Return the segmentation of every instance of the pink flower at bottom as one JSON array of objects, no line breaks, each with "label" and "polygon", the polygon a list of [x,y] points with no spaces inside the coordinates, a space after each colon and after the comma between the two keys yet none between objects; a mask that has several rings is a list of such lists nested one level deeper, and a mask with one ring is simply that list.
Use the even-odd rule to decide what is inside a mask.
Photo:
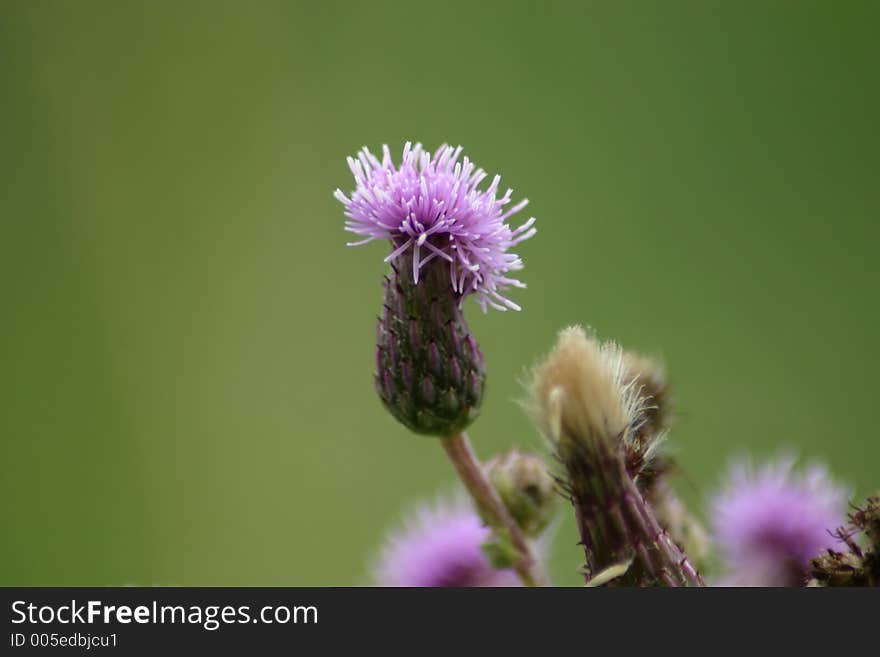
[{"label": "pink flower at bottom", "polygon": [[732,586],[800,586],[806,579],[810,560],[829,548],[839,547],[839,541],[830,533],[845,522],[846,489],[834,483],[825,466],[813,464],[801,472],[794,471],[794,459],[784,457],[757,469],[748,462],[740,462],[730,469],[725,486],[712,503],[711,511],[715,538],[727,573],[721,584]]},{"label": "pink flower at bottom", "polygon": [[502,587],[519,586],[520,582],[513,570],[495,570],[480,547],[491,534],[465,498],[440,498],[434,504],[423,504],[405,518],[401,528],[392,533],[381,551],[373,573],[378,586],[401,587]]}]

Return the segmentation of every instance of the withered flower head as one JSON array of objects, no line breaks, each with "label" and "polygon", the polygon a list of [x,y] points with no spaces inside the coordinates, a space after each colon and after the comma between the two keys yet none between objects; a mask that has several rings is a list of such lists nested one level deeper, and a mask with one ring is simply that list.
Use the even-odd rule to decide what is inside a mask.
[{"label": "withered flower head", "polygon": [[638,472],[632,473],[627,468],[633,450],[641,450],[638,463],[648,463],[657,440],[642,441],[638,432],[644,421],[645,402],[635,377],[628,374],[621,348],[613,342],[601,343],[577,326],[562,331],[555,346],[547,358],[533,369],[528,406],[538,427],[553,445],[563,469],[561,476],[562,487],[572,504],[586,557],[585,576],[588,584],[654,585],[702,585],[702,580],[681,549],[661,526],[635,482]]},{"label": "withered flower head", "polygon": [[546,359],[534,368],[530,388],[530,411],[539,429],[562,450],[572,441],[586,445],[599,442],[611,443],[622,440],[638,426],[642,409],[642,401],[635,386],[627,382],[622,349],[613,342],[601,343],[579,327],[569,327],[560,332],[557,343]]}]

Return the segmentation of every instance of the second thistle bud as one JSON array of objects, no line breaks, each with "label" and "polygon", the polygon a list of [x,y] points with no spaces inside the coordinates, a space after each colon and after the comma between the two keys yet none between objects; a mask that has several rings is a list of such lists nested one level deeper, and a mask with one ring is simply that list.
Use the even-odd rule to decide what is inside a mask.
[{"label": "second thistle bud", "polygon": [[644,419],[644,401],[628,376],[620,347],[612,343],[601,343],[578,327],[572,327],[561,332],[556,345],[547,358],[535,367],[532,378],[530,407],[539,429],[554,445],[562,468],[562,487],[572,504],[586,556],[584,573],[589,585],[702,585],[702,580],[686,556],[659,523],[628,467],[629,455],[634,450],[640,453],[642,462],[650,455],[650,443],[643,448],[636,434]]},{"label": "second thistle bud", "polygon": [[487,464],[487,474],[490,481],[495,488],[511,515],[525,534],[532,537],[538,536],[548,525],[553,515],[556,498],[555,482],[543,460],[535,455],[522,453],[515,449],[497,457]]},{"label": "second thistle bud", "polygon": [[450,268],[445,260],[438,258],[421,269],[418,283],[408,268],[412,256],[406,253],[392,265],[392,274],[386,278],[383,312],[378,321],[375,383],[380,399],[396,419],[413,431],[421,434],[447,436],[462,431],[478,416],[486,380],[483,356],[466,323],[460,305],[461,297],[450,288]]}]

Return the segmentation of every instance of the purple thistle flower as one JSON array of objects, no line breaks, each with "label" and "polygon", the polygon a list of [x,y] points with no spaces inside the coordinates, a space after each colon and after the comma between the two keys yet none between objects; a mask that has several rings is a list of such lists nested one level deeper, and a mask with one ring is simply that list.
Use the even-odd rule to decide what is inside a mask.
[{"label": "purple thistle flower", "polygon": [[379,586],[406,587],[497,587],[520,586],[519,579],[513,570],[498,570],[492,566],[481,547],[490,535],[490,529],[485,526],[471,506],[461,497],[439,499],[432,505],[422,505],[406,518],[401,529],[390,536],[381,552],[375,568],[375,580]]},{"label": "purple thistle flower", "polygon": [[726,486],[716,497],[712,505],[715,538],[720,548],[727,571],[723,584],[735,586],[798,586],[804,584],[811,559],[840,542],[829,533],[844,522],[847,491],[833,482],[825,466],[814,464],[802,472],[794,472],[794,458],[784,457],[756,469],[748,462],[737,463],[731,468]]},{"label": "purple thistle flower", "polygon": [[514,230],[505,222],[528,204],[527,198],[505,210],[511,199],[512,189],[498,199],[500,176],[496,176],[483,192],[477,188],[487,175],[465,156],[459,161],[463,148],[443,145],[433,154],[408,141],[404,146],[401,165],[396,169],[387,145],[383,146],[383,157],[381,162],[365,147],[356,158],[349,157],[348,162],[355,179],[356,188],[349,198],[338,188],[333,195],[345,205],[346,230],[366,238],[348,245],[358,245],[379,239],[392,240],[392,253],[384,260],[391,261],[408,251],[412,251],[412,278],[418,284],[422,268],[437,257],[449,261],[449,284],[460,298],[475,292],[484,313],[489,305],[499,310],[521,308],[502,294],[511,287],[526,287],[521,281],[507,276],[509,272],[523,269],[522,259],[507,249],[535,235],[534,217]]}]

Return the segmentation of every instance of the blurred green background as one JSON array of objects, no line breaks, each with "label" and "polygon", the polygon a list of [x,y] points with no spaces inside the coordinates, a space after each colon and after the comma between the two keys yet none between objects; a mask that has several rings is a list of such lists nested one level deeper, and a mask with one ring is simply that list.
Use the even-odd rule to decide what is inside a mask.
[{"label": "blurred green background", "polygon": [[[766,456],[789,444],[806,457],[824,460],[861,495],[880,487],[876,425],[878,191],[880,183],[878,2],[459,2],[428,3],[10,2],[0,3],[0,211],[2,215],[2,424],[0,584],[348,585],[368,581],[368,560],[409,503],[450,486],[451,469],[433,440],[409,435],[381,409],[372,389],[374,318],[380,305],[383,245],[346,249],[341,207],[330,193],[353,188],[344,156],[388,142],[397,156],[405,140],[462,143],[474,160],[530,201],[540,234],[520,247],[529,289],[515,294],[523,313],[468,313],[490,363],[489,396],[471,437],[483,457],[509,445],[540,446],[517,403],[523,373],[567,323],[586,323],[628,347],[663,355],[676,389],[680,421],[671,438],[686,475],[679,481],[682,494],[697,506],[713,490],[730,457],[747,451]],[[556,582],[576,584],[579,552],[567,511],[552,559]]]}]

